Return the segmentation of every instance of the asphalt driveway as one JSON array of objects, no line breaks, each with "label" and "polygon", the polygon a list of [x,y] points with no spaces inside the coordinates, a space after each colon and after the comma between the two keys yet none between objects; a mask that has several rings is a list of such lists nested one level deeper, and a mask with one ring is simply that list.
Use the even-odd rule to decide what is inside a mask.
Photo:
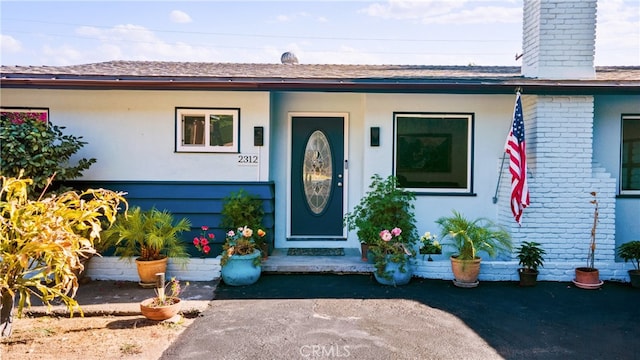
[{"label": "asphalt driveway", "polygon": [[490,359],[640,359],[640,342],[638,328],[640,324],[640,289],[631,288],[628,284],[607,283],[599,290],[580,290],[570,283],[542,282],[531,288],[522,288],[513,282],[483,282],[475,289],[458,289],[450,281],[414,279],[407,285],[395,288],[379,285],[371,275],[297,274],[263,274],[257,284],[237,288],[220,283],[209,308],[180,337],[164,354],[163,359]]}]

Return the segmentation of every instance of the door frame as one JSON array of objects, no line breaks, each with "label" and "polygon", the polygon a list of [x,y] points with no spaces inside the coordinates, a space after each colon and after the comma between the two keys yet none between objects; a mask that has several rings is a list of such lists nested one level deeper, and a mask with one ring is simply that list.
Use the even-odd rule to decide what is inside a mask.
[{"label": "door frame", "polygon": [[[349,113],[345,112],[287,112],[287,150],[286,193],[286,237],[285,241],[294,241],[300,239],[326,239],[326,236],[291,236],[291,209],[292,205],[291,188],[292,156],[292,121],[294,117],[341,117],[344,119],[343,128],[343,144],[344,161],[343,166],[347,165],[343,170],[343,184],[342,188],[343,204],[342,214],[345,215],[348,205],[348,163],[348,145]],[[346,240],[348,235],[345,227],[341,236]]]}]

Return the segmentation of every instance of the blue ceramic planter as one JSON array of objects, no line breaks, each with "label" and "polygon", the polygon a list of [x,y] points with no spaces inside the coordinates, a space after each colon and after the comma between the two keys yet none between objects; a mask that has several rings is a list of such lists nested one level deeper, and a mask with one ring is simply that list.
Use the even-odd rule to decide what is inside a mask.
[{"label": "blue ceramic planter", "polygon": [[249,285],[257,282],[261,274],[261,266],[254,266],[254,259],[261,256],[261,252],[259,250],[255,250],[252,254],[246,255],[235,255],[231,256],[221,270],[221,275],[225,284],[233,286],[238,286]]},{"label": "blue ceramic planter", "polygon": [[387,262],[385,268],[386,273],[390,274],[391,278],[386,278],[382,276],[378,275],[377,271],[374,271],[374,277],[380,284],[387,285],[397,286],[398,285],[405,285],[409,283],[412,277],[412,270],[407,257],[407,261],[404,266],[404,272],[400,271],[401,264],[396,263],[389,260],[389,256],[387,256]]}]

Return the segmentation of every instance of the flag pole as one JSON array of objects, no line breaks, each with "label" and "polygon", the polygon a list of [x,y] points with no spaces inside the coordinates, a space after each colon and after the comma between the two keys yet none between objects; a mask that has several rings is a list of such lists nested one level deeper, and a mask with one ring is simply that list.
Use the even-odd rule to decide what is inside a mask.
[{"label": "flag pole", "polygon": [[[498,200],[498,193],[502,175],[503,171],[503,168],[506,156],[506,151],[503,151],[500,169],[497,183],[494,195],[492,199],[494,205],[495,204],[496,204]],[[521,93],[523,88],[519,87],[518,86],[515,90],[516,94]],[[509,126],[507,133],[507,134],[511,131],[512,121],[510,121]]]},{"label": "flag pole", "polygon": [[[493,204],[496,204],[498,200],[498,192],[500,184],[503,171],[503,167],[506,156],[506,152],[503,152],[502,157],[501,165],[500,168],[499,175],[495,191],[494,195],[492,199],[493,200]],[[511,128],[510,126],[509,130]]]}]

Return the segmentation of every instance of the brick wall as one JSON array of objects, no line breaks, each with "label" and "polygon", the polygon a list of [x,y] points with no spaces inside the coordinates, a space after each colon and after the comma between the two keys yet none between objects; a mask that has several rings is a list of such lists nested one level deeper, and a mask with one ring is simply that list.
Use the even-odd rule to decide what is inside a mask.
[{"label": "brick wall", "polygon": [[[137,271],[135,261],[130,261],[111,256],[104,257],[93,257],[89,262],[86,271],[86,276],[92,279],[97,280],[132,281],[139,281],[139,277]],[[166,276],[167,280],[175,276],[177,279],[187,281],[209,281],[220,278],[221,269],[220,262],[220,255],[219,257],[202,259],[196,258],[190,258],[187,264],[184,266],[177,264],[171,259],[169,259]]]},{"label": "brick wall", "polygon": [[[506,165],[502,174],[503,180],[499,192],[498,220],[512,233],[515,248],[523,241],[535,241],[541,243],[547,252],[545,269],[541,275],[546,280],[572,280],[574,267],[586,266],[594,209],[590,193],[595,190],[599,204],[599,220],[596,235],[597,244],[596,255],[596,266],[601,270],[602,278],[614,279],[622,276],[614,270],[625,270],[625,265],[615,264],[615,204],[616,182],[604,169],[593,163],[593,96],[531,96],[523,95],[523,106],[529,170],[529,184],[531,204],[524,212],[521,228],[516,224],[509,208],[510,176]],[[495,277],[501,277],[499,270]]]},{"label": "brick wall", "polygon": [[555,79],[595,79],[595,69],[593,65],[595,48],[596,0],[525,0],[523,10],[523,54],[522,73],[525,77]]}]

